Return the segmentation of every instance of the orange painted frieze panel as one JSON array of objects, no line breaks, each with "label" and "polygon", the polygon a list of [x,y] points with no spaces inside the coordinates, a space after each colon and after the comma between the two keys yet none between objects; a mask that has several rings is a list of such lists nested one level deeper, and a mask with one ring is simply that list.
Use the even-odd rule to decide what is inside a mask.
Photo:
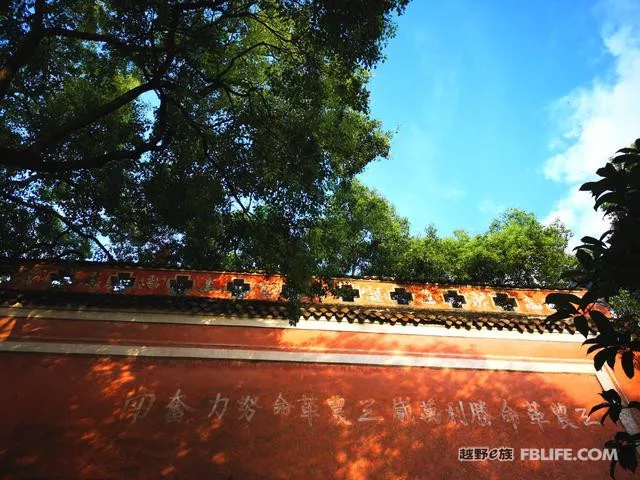
[{"label": "orange painted frieze panel", "polygon": [[[23,265],[4,283],[5,287],[20,290],[54,291],[116,294],[121,295],[170,295],[209,298],[275,301],[285,301],[282,295],[285,281],[283,276],[248,273],[212,272],[143,268],[122,268],[92,264],[76,268],[53,264]],[[354,306],[387,307],[406,307],[423,309],[486,312],[511,312],[543,316],[554,312],[545,302],[546,295],[552,290],[506,288],[482,286],[405,283],[364,279],[341,278],[332,280],[332,288],[322,297],[303,299],[310,303],[318,302]]]}]

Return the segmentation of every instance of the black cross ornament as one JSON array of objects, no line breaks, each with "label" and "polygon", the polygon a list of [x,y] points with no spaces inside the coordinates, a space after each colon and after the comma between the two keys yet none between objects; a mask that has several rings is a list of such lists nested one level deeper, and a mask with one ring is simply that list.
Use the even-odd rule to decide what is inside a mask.
[{"label": "black cross ornament", "polygon": [[177,275],[173,281],[172,279],[169,283],[171,288],[176,295],[184,295],[186,291],[193,288],[193,281],[190,276],[182,275]]},{"label": "black cross ornament", "polygon": [[502,308],[505,311],[513,311],[517,306],[517,302],[515,298],[511,297],[506,293],[496,293],[496,295],[493,299],[495,305]]},{"label": "black cross ornament", "polygon": [[122,292],[134,286],[135,281],[135,277],[132,277],[131,273],[125,272],[118,272],[117,275],[110,277],[110,281],[112,289],[112,292],[117,293]]},{"label": "black cross ornament", "polygon": [[56,287],[62,287],[72,285],[74,277],[72,273],[68,270],[61,270],[50,275],[51,279],[51,286]]},{"label": "black cross ornament", "polygon": [[355,298],[359,298],[359,290],[353,288],[350,284],[346,284],[340,286],[335,292],[335,297],[340,297],[343,301],[354,302]]},{"label": "black cross ornament", "polygon": [[451,304],[455,308],[463,308],[463,304],[466,304],[466,301],[463,295],[458,294],[457,290],[449,290],[443,295],[444,301]]},{"label": "black cross ornament", "polygon": [[228,282],[226,287],[227,291],[231,292],[231,295],[240,299],[244,298],[246,292],[250,292],[250,284],[244,282],[244,279],[238,278]]},{"label": "black cross ornament", "polygon": [[411,292],[407,292],[405,288],[395,288],[394,292],[390,292],[391,299],[396,301],[400,305],[408,305],[413,299]]}]

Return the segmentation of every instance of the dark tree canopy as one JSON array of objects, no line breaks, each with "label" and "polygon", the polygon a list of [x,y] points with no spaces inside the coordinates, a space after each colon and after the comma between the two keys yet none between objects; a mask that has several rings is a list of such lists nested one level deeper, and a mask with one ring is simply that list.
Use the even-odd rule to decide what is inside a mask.
[{"label": "dark tree canopy", "polygon": [[162,253],[173,264],[220,268],[242,259],[249,266],[270,266],[287,272],[293,259],[308,257],[302,239],[339,183],[350,180],[374,159],[388,155],[389,137],[368,114],[367,72],[381,59],[381,47],[393,32],[391,16],[403,11],[406,0],[154,1],[10,0],[0,18],[0,183],[1,255],[17,258],[42,256],[116,258],[122,260],[148,261]]},{"label": "dark tree canopy", "polygon": [[408,224],[383,197],[354,180],[369,162],[388,155],[389,137],[369,115],[367,83],[370,69],[381,59],[381,48],[393,32],[392,16],[403,12],[407,0],[127,1],[32,0],[8,2],[0,21],[0,256],[14,258],[112,259],[218,269],[260,269],[285,273],[298,288],[313,275],[374,275],[429,281],[474,282],[543,286],[557,284],[570,259],[564,252],[568,233],[561,225],[543,226],[531,215],[515,210],[496,220],[487,232],[473,236],[459,230],[453,237],[439,237],[432,226],[422,237],[411,237]]}]

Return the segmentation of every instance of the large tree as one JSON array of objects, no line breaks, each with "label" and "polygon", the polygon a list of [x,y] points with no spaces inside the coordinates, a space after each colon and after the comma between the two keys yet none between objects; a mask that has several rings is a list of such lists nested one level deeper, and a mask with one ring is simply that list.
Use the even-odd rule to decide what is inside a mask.
[{"label": "large tree", "polygon": [[378,192],[365,186],[357,180],[347,185],[343,185],[330,200],[325,214],[321,220],[310,232],[309,241],[319,272],[328,276],[353,275],[397,276],[401,273],[399,268],[408,252],[410,242],[409,223],[407,219],[398,215],[391,203]]},{"label": "large tree", "polygon": [[463,230],[458,230],[450,237],[439,237],[434,227],[429,227],[423,237],[415,238],[403,270],[406,277],[426,281],[497,284],[501,285],[538,287],[563,286],[568,284],[562,275],[574,266],[574,259],[566,251],[571,232],[559,221],[544,226],[533,214],[517,209],[510,209],[492,221],[487,231],[476,235],[471,235]]},{"label": "large tree", "polygon": [[303,239],[322,210],[326,199],[341,182],[348,181],[374,158],[388,155],[389,137],[368,114],[367,72],[381,59],[381,47],[393,32],[391,16],[402,12],[407,0],[246,0],[156,1],[10,0],[0,18],[0,254],[11,257],[66,256],[73,258],[92,256],[145,261],[162,255],[177,264],[220,267],[248,258],[250,266],[268,265],[283,272],[307,264],[308,250]]},{"label": "large tree", "polygon": [[393,205],[378,192],[355,181],[340,186],[330,198],[325,211],[309,234],[307,243],[312,255],[316,271],[327,276],[358,275],[385,277],[394,277],[398,279],[430,282],[477,283],[540,287],[569,286],[563,275],[575,266],[575,258],[566,251],[571,232],[559,221],[546,225],[539,222],[533,214],[511,208],[492,221],[486,232],[472,235],[463,230],[456,230],[452,236],[441,237],[434,226],[429,226],[423,235],[411,236],[408,219],[398,215]]}]

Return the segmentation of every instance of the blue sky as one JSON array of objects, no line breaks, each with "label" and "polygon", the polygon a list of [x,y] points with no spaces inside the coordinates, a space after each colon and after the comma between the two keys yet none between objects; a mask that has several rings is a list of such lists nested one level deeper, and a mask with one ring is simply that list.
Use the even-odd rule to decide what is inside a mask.
[{"label": "blue sky", "polygon": [[532,211],[544,222],[559,217],[580,236],[604,230],[602,220],[591,212],[592,201],[586,194],[576,192],[579,185],[591,178],[611,153],[640,136],[640,0],[575,1],[459,0],[414,0],[397,22],[397,33],[385,49],[387,60],[376,69],[370,84],[372,115],[382,121],[385,129],[395,131],[390,159],[371,164],[361,176],[364,183],[377,189],[395,205],[398,213],[410,219],[413,233],[419,233],[432,222],[442,234],[449,234],[458,227],[475,233],[486,228],[490,221],[508,206]]}]

